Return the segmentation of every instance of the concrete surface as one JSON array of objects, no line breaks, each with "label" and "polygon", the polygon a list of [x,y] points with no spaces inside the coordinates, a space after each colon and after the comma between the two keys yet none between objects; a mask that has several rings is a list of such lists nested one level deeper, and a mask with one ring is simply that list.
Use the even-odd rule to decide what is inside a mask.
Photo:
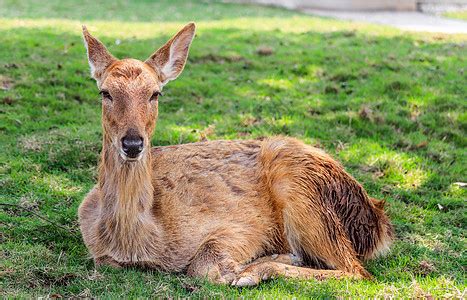
[{"label": "concrete surface", "polygon": [[[415,11],[417,8],[417,0],[324,0],[326,1],[320,0],[232,0],[237,2],[252,3],[280,6],[292,9],[322,9],[327,10],[350,11],[373,11],[377,10],[400,11]],[[426,1],[441,1],[439,0],[423,0]],[[467,0],[453,0],[456,1],[467,1]],[[452,0],[443,0],[446,1],[454,1]]]},{"label": "concrete surface", "polygon": [[450,19],[418,12],[357,12],[349,11],[345,12],[341,11],[333,11],[310,9],[301,9],[303,12],[314,15],[330,17],[339,19],[381,24],[392,26],[405,30],[416,31],[432,32],[447,33],[451,34],[456,33],[460,33],[467,34],[467,21]]}]

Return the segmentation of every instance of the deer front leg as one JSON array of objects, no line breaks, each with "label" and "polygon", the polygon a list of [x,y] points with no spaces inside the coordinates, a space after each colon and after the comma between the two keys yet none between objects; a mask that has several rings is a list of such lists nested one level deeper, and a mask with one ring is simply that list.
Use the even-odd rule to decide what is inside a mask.
[{"label": "deer front leg", "polygon": [[273,261],[264,261],[257,263],[255,262],[246,267],[246,269],[238,275],[236,279],[232,283],[232,285],[240,287],[258,285],[261,281],[275,278],[281,276],[288,278],[306,279],[310,279],[314,278],[319,280],[323,280],[329,278],[342,278],[346,277],[351,278],[355,278],[357,275],[338,270],[318,270],[290,265]]},{"label": "deer front leg", "polygon": [[94,259],[95,265],[97,267],[106,266],[110,266],[116,268],[122,268],[123,266],[118,262],[109,256],[101,256],[103,257],[98,257]]},{"label": "deer front leg", "polygon": [[274,262],[295,266],[302,266],[303,262],[301,258],[291,253],[287,254],[275,254],[258,258],[246,266],[245,265],[245,269],[248,265],[267,262]]},{"label": "deer front leg", "polygon": [[235,278],[240,271],[240,264],[231,259],[229,255],[221,250],[219,245],[213,243],[209,243],[204,245],[200,248],[188,267],[187,271],[187,275],[195,277],[200,277],[205,278],[211,282],[223,284],[230,284]]}]

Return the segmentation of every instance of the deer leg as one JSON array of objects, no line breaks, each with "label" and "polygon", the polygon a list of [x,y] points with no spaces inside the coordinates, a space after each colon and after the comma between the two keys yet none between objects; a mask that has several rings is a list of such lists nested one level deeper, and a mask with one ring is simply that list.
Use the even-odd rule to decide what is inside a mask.
[{"label": "deer leg", "polygon": [[283,212],[285,231],[287,239],[294,253],[304,258],[316,259],[325,264],[326,268],[338,270],[353,274],[354,277],[367,278],[371,278],[371,274],[366,271],[357,257],[357,255],[351,244],[339,219],[333,210],[328,208],[319,201],[311,199],[307,197],[296,197],[298,198],[288,200]]},{"label": "deer leg", "polygon": [[98,257],[94,259],[95,265],[97,267],[106,266],[110,266],[116,268],[122,268],[122,265],[118,262],[109,256],[101,256],[103,257]]},{"label": "deer leg", "polygon": [[195,277],[205,277],[209,282],[224,284],[229,284],[233,281],[240,270],[240,264],[231,259],[229,255],[224,252],[219,251],[219,247],[210,243],[203,245],[192,260],[187,270],[187,275]]},{"label": "deer leg", "polygon": [[261,257],[253,261],[249,264],[246,266],[253,264],[268,262],[275,262],[284,264],[289,265],[298,266],[302,266],[303,262],[301,258],[291,253],[287,254],[275,254],[267,256]]},{"label": "deer leg", "polygon": [[323,280],[329,278],[345,278],[343,277],[351,278],[356,277],[352,274],[344,271],[336,270],[318,270],[290,265],[278,262],[270,261],[254,263],[247,266],[245,270],[238,275],[236,279],[232,283],[232,285],[240,287],[247,286],[253,286],[259,284],[261,281],[275,278],[281,276],[288,278],[307,279],[313,279]]}]

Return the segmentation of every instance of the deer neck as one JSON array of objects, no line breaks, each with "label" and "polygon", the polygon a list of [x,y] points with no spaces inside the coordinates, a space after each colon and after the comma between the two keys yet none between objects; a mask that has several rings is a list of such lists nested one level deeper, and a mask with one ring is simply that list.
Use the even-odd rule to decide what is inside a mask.
[{"label": "deer neck", "polygon": [[118,151],[105,135],[99,170],[99,184],[101,195],[101,226],[106,229],[102,231],[102,238],[108,241],[111,255],[122,261],[134,262],[151,260],[151,253],[158,252],[154,247],[158,244],[160,229],[152,214],[153,200],[153,188],[151,174],[151,156],[150,151],[146,151],[140,160],[132,162],[127,162],[122,159]]},{"label": "deer neck", "polygon": [[126,218],[131,218],[150,211],[153,203],[153,193],[151,165],[151,156],[150,151],[146,151],[140,160],[131,162],[122,160],[118,151],[108,138],[104,137],[103,149],[101,155],[101,162],[99,168],[99,184],[102,194],[102,199],[106,208],[113,208],[116,214]]}]

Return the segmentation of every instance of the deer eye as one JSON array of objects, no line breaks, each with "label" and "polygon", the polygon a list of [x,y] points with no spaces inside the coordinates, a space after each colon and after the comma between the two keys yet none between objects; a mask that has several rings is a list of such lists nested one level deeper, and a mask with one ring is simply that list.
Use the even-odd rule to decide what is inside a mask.
[{"label": "deer eye", "polygon": [[107,99],[111,101],[113,100],[112,97],[108,91],[105,91],[103,90],[98,93],[101,95],[102,95],[102,97]]},{"label": "deer eye", "polygon": [[153,93],[150,99],[150,101],[157,101],[159,96],[162,96],[162,93],[158,91],[157,91]]}]

